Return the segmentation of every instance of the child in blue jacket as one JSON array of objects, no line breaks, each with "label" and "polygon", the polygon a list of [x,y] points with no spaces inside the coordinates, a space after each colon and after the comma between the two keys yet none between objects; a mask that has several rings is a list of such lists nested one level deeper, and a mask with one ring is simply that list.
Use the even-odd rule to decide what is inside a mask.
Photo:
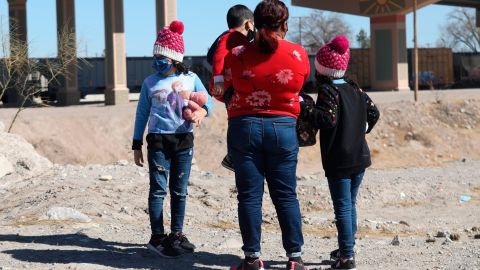
[{"label": "child in blue jacket", "polygon": [[[175,21],[159,32],[154,47],[154,59],[153,66],[157,72],[151,75],[144,80],[136,113],[133,141],[134,159],[136,164],[141,167],[144,163],[142,149],[144,131],[148,121],[148,134],[146,138],[148,145],[148,158],[150,185],[148,202],[151,227],[152,232],[150,241],[147,245],[148,249],[163,257],[176,257],[188,252],[193,252],[195,247],[187,238],[183,232],[188,182],[193,155],[193,143],[194,139],[192,123],[199,125],[212,109],[212,101],[205,88],[196,74],[189,71],[182,62],[184,54],[184,44],[182,35],[184,27],[182,22]],[[163,223],[163,202],[167,192],[167,182],[169,188],[171,200],[171,232],[167,236]],[[201,108],[185,115],[184,110],[190,110],[189,106],[192,93],[199,95],[205,95],[207,101]]]}]

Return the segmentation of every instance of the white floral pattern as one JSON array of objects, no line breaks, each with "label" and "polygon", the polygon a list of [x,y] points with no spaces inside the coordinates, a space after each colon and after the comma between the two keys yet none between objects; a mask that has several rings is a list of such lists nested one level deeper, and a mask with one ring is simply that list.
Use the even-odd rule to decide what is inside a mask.
[{"label": "white floral pattern", "polygon": [[293,54],[294,58],[295,57],[300,61],[302,61],[301,56],[301,54],[296,50],[294,50],[292,54]]},{"label": "white floral pattern", "polygon": [[260,90],[254,92],[246,98],[246,101],[250,106],[255,107],[260,107],[269,106],[272,98],[269,92],[268,92],[264,90]]},{"label": "white floral pattern", "polygon": [[293,79],[293,74],[292,70],[288,69],[283,69],[285,70],[281,70],[275,75],[279,83],[284,84],[288,84],[289,81]]},{"label": "white floral pattern", "polygon": [[232,49],[232,54],[236,56],[238,56],[244,52],[245,48],[245,46],[238,46]]},{"label": "white floral pattern", "polygon": [[244,70],[242,74],[242,77],[246,79],[254,78],[255,76],[255,75],[252,71],[248,70]]}]

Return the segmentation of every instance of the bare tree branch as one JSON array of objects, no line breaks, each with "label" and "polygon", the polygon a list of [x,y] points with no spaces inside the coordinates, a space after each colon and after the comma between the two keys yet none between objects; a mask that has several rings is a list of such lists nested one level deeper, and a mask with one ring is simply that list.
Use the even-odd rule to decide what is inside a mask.
[{"label": "bare tree branch", "polygon": [[303,17],[297,20],[293,20],[293,27],[290,27],[289,39],[295,42],[300,43],[306,48],[309,53],[314,53],[325,44],[331,41],[335,36],[344,35],[351,39],[352,33],[350,25],[344,20],[342,16],[335,13],[331,13],[320,11],[314,11],[307,17]]},{"label": "bare tree branch", "polygon": [[457,8],[448,14],[447,23],[441,26],[441,36],[437,43],[445,47],[450,47],[456,51],[461,51],[480,52],[480,30],[476,26],[475,20],[476,15],[474,10],[466,8]]},{"label": "bare tree branch", "polygon": [[37,59],[29,57],[29,46],[28,42],[24,42],[15,35],[10,33],[7,34],[2,32],[3,28],[0,24],[1,43],[0,48],[3,55],[0,59],[0,99],[8,89],[14,89],[20,98],[19,107],[12,120],[9,127],[8,132],[10,132],[16,120],[27,104],[33,103],[33,97],[38,95],[41,89],[37,83],[44,77],[47,85],[54,83],[60,83],[70,75],[69,70],[73,67],[78,67],[78,61],[85,61],[77,58],[76,49],[77,45],[74,33],[65,26],[58,34],[58,52],[56,58],[51,58]]}]

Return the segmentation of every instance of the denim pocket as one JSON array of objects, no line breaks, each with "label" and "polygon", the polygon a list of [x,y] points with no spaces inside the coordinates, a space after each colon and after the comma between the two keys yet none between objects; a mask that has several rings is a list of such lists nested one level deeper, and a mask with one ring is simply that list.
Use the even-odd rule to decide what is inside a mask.
[{"label": "denim pocket", "polygon": [[296,123],[294,122],[275,122],[274,124],[273,122],[276,137],[277,147],[289,151],[295,150],[298,146],[298,140],[296,134]]},{"label": "denim pocket", "polygon": [[239,122],[235,121],[236,122],[230,122],[229,124],[227,138],[227,142],[230,148],[231,147],[241,150],[249,146],[250,146],[251,129],[252,123],[253,122],[247,121],[243,121]]}]

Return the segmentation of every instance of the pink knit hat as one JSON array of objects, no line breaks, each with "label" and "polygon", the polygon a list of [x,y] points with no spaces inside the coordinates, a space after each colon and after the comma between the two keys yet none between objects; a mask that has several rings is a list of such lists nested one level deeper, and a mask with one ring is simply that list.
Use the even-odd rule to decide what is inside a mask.
[{"label": "pink knit hat", "polygon": [[156,41],[154,45],[153,54],[156,55],[162,55],[169,58],[179,62],[183,62],[184,52],[184,41],[182,35],[184,31],[184,24],[180,21],[173,21],[170,25],[165,27],[158,33]]},{"label": "pink knit hat", "polygon": [[349,41],[345,36],[337,36],[329,43],[325,45],[317,52],[315,61],[315,65],[316,69],[319,74],[335,78],[342,78],[347,70],[350,56]]}]

